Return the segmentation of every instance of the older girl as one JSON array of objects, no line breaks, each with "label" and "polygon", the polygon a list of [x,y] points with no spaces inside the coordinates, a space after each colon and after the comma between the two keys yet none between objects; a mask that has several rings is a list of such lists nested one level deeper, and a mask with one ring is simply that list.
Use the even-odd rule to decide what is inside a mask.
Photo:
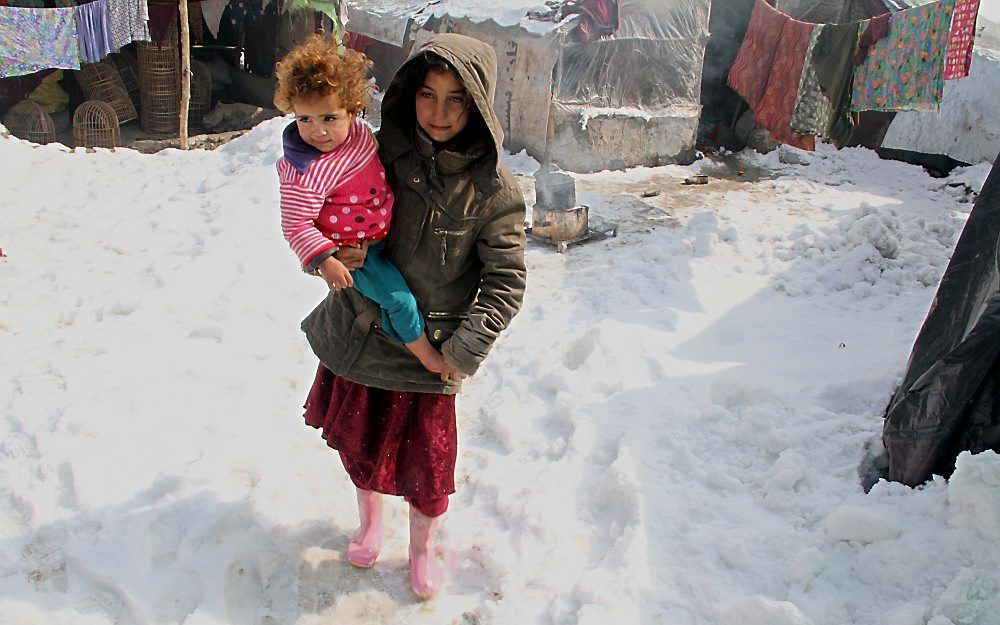
[{"label": "older girl", "polygon": [[[377,134],[380,157],[395,195],[394,222],[385,244],[385,257],[400,269],[426,320],[426,335],[444,357],[440,374],[431,374],[385,333],[377,306],[351,289],[334,291],[303,321],[302,327],[321,363],[306,404],[306,422],[322,431],[327,443],[337,451],[357,490],[361,524],[348,549],[365,556],[358,564],[375,563],[382,539],[382,494],[401,495],[409,502],[411,586],[422,600],[435,595],[441,584],[441,570],[432,550],[434,537],[453,493],[457,445],[455,398],[463,379],[474,373],[521,306],[526,276],[524,260],[524,201],[509,171],[498,162],[504,134],[492,106],[496,76],[495,53],[490,46],[458,34],[433,35],[399,70],[386,91],[382,106],[382,126]],[[350,268],[364,262],[364,249],[342,248],[335,255]]]}]

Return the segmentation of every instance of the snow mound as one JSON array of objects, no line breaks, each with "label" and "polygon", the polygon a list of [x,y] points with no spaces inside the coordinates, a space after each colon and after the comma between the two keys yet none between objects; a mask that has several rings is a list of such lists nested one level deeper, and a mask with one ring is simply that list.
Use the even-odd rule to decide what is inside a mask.
[{"label": "snow mound", "polygon": [[806,617],[795,604],[787,601],[777,601],[761,596],[752,596],[732,602],[723,608],[720,620],[720,625],[813,625],[813,621]]}]

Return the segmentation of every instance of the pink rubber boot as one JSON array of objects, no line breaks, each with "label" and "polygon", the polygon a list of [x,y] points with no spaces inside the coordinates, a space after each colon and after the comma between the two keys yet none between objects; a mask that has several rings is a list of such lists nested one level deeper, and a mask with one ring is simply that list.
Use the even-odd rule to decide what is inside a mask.
[{"label": "pink rubber boot", "polygon": [[348,544],[348,560],[352,565],[362,568],[369,568],[373,566],[380,552],[383,532],[383,523],[382,514],[383,508],[381,495],[376,492],[357,489],[357,494],[360,522],[359,528]]},{"label": "pink rubber boot", "polygon": [[409,528],[410,534],[409,555],[411,570],[411,586],[418,599],[425,600],[433,598],[441,588],[443,581],[443,571],[433,552],[433,539],[440,525],[443,515],[436,517],[429,517],[424,515],[411,505],[409,509]]}]

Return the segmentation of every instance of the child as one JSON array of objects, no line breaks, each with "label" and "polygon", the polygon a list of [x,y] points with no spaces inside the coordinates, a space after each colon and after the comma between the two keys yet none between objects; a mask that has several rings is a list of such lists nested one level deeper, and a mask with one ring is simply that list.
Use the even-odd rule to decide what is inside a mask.
[{"label": "child", "polygon": [[[424,335],[424,322],[413,296],[398,270],[382,256],[382,239],[387,235],[392,215],[393,196],[377,156],[377,147],[370,129],[356,116],[368,103],[372,89],[366,76],[373,63],[363,55],[350,49],[341,54],[334,45],[317,34],[291,51],[278,65],[275,102],[281,111],[294,114],[296,118],[283,132],[284,156],[276,163],[280,181],[282,232],[306,271],[319,273],[333,292],[352,287],[381,306],[383,330],[406,346],[429,372],[441,373],[444,359]],[[351,271],[333,255],[341,247],[369,244],[367,260],[361,268]]]}]

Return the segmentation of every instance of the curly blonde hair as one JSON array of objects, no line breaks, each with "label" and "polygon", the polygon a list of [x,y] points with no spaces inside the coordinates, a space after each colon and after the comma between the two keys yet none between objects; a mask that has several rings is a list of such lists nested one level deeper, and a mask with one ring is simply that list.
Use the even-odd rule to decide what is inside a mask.
[{"label": "curly blonde hair", "polygon": [[276,76],[278,81],[274,102],[279,109],[286,113],[293,112],[292,98],[309,99],[336,94],[342,105],[349,113],[356,114],[368,105],[375,87],[369,83],[367,76],[373,64],[364,54],[348,49],[340,52],[335,41],[328,41],[319,35],[314,35],[288,53],[277,65]]}]

